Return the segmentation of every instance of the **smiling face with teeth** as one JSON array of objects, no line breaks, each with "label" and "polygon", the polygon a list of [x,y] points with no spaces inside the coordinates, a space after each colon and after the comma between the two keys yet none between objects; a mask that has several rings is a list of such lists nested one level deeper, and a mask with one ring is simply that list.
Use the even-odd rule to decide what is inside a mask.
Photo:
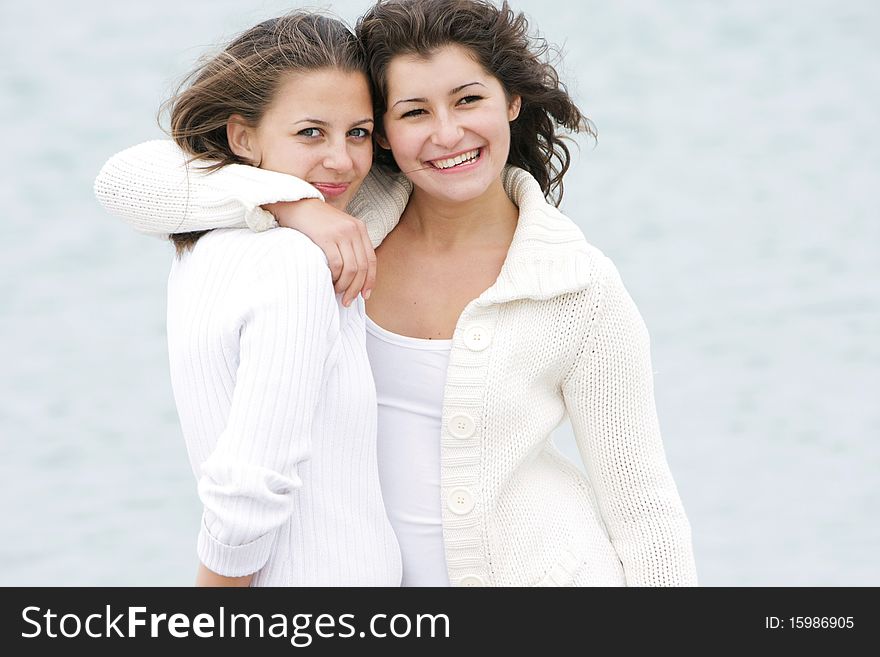
[{"label": "smiling face with teeth", "polygon": [[520,99],[508,97],[500,82],[480,65],[467,49],[459,45],[450,45],[439,49],[427,58],[416,55],[400,55],[391,60],[387,74],[387,111],[384,117],[384,134],[379,139],[380,146],[391,149],[396,163],[414,185],[414,196],[426,196],[445,203],[465,203],[501,191],[501,172],[506,164],[510,147],[510,122],[518,116]]}]

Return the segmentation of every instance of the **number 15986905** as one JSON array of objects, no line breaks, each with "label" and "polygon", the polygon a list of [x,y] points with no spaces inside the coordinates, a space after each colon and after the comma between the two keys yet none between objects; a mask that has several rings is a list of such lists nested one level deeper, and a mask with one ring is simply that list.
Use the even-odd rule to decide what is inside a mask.
[{"label": "number 15986905", "polygon": [[850,629],[854,627],[854,617],[850,616],[844,617],[794,616],[786,618],[782,618],[774,616],[765,616],[765,629]]}]

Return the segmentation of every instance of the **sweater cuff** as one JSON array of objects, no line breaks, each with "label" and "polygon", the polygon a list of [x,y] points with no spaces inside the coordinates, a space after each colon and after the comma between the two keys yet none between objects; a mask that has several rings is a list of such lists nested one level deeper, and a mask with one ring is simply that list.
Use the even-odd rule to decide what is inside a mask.
[{"label": "sweater cuff", "polygon": [[198,538],[197,552],[201,562],[213,572],[226,577],[240,577],[255,573],[265,565],[269,558],[274,542],[276,531],[271,531],[248,544],[237,546],[231,546],[220,542],[210,534],[203,519]]},{"label": "sweater cuff", "polygon": [[245,218],[245,222],[250,229],[255,232],[261,232],[278,226],[277,222],[272,214],[259,206],[246,209]]}]

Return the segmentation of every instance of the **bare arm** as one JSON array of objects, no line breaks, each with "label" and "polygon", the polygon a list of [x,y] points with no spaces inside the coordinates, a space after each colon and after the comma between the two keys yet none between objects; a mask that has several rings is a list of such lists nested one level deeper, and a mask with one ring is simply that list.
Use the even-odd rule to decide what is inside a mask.
[{"label": "bare arm", "polygon": [[225,577],[214,572],[207,568],[204,564],[200,563],[197,574],[195,586],[200,587],[249,587],[252,579],[254,575],[248,575],[240,577]]}]

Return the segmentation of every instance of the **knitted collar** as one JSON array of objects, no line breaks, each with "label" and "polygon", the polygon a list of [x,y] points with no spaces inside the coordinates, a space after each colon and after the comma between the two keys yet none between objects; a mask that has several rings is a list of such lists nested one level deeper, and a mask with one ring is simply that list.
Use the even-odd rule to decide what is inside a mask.
[{"label": "knitted collar", "polygon": [[[475,301],[479,306],[521,299],[542,300],[587,288],[594,274],[597,250],[587,243],[581,231],[574,223],[546,201],[536,180],[524,170],[508,165],[502,175],[505,191],[521,211],[509,251],[496,282]],[[365,222],[373,245],[377,246],[397,224],[405,208],[412,190],[412,184],[402,175],[393,176],[373,170],[366,180],[347,210]]]}]

